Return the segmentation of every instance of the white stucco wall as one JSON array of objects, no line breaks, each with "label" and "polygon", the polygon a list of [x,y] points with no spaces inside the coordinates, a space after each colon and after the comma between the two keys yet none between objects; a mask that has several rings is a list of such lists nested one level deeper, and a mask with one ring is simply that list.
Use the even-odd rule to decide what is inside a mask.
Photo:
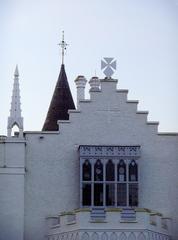
[{"label": "white stucco wall", "polygon": [[[147,124],[147,113],[136,113],[137,109],[137,102],[127,102],[127,91],[116,91],[116,81],[101,81],[102,92],[91,92],[91,101],[80,101],[80,112],[70,111],[70,121],[60,121],[59,126],[59,133],[26,133],[27,146],[26,149],[26,163],[27,171],[25,185],[25,240],[43,239],[45,230],[45,216],[58,213],[62,211],[69,211],[79,207],[79,161],[77,149],[79,145],[141,145],[141,157],[139,161],[140,176],[139,177],[140,184],[139,191],[139,207],[148,208],[162,212],[166,216],[175,218],[178,214],[176,200],[178,196],[176,189],[177,174],[176,173],[178,158],[178,136],[157,135],[157,124],[153,123]],[[178,232],[175,233],[178,238]]]},{"label": "white stucco wall", "polygon": [[24,240],[24,177],[25,171],[24,167],[25,153],[25,143],[23,140],[19,141],[16,139],[6,139],[5,142],[0,141],[0,202],[0,240]]},{"label": "white stucco wall", "polygon": [[[139,160],[139,207],[152,209],[161,212],[164,216],[173,218],[173,232],[175,240],[178,238],[178,231],[176,226],[178,225],[178,210],[177,206],[178,200],[178,177],[177,173],[178,167],[178,136],[175,134],[157,134],[157,123],[147,123],[147,112],[137,112],[137,101],[127,101],[127,90],[116,90],[116,81],[109,81],[102,80],[101,85],[102,89],[101,92],[91,92],[91,101],[80,101],[80,111],[70,111],[70,121],[59,121],[59,132],[50,133],[40,132],[25,132],[26,145],[20,142],[12,143],[8,142],[0,144],[0,194],[4,197],[0,197],[1,229],[13,229],[13,226],[19,228],[17,239],[19,240],[23,238],[23,222],[25,226],[24,231],[25,240],[43,240],[46,232],[45,217],[49,215],[54,215],[61,212],[75,209],[79,207],[79,164],[78,147],[81,145],[141,145],[141,157]],[[24,160],[26,165],[25,182],[25,188],[24,185]],[[4,231],[4,234],[12,234],[12,231]],[[11,240],[10,235],[8,235],[8,240]],[[25,201],[25,208],[22,202]]]}]

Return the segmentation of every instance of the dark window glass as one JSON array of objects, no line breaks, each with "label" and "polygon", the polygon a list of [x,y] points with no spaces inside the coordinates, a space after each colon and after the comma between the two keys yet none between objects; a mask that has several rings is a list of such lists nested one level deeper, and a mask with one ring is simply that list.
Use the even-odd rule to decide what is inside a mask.
[{"label": "dark window glass", "polygon": [[115,188],[114,184],[106,184],[106,206],[114,206],[115,204]]},{"label": "dark window glass", "polygon": [[133,183],[135,184],[129,184],[129,206],[138,206],[138,184],[136,183],[137,184]]},{"label": "dark window glass", "polygon": [[133,159],[129,165],[129,181],[137,181],[138,179],[138,171],[136,162],[135,162]]},{"label": "dark window glass", "polygon": [[117,166],[117,171],[118,181],[121,182],[126,181],[126,165],[124,161],[125,160],[120,160],[119,164]]},{"label": "dark window glass", "polygon": [[103,204],[103,184],[94,184],[94,205],[97,206],[102,206]]},{"label": "dark window glass", "polygon": [[83,195],[82,200],[82,205],[85,206],[90,206],[91,204],[91,184],[83,184],[83,187],[82,192],[83,190],[82,197]]},{"label": "dark window glass", "polygon": [[97,160],[94,166],[94,181],[103,181],[103,165],[100,160]]},{"label": "dark window glass", "polygon": [[114,165],[112,161],[113,160],[109,160],[107,164],[106,165],[106,181],[114,181],[115,177]]},{"label": "dark window glass", "polygon": [[126,206],[127,204],[127,191],[126,184],[124,183],[120,183],[122,184],[117,184],[117,205],[120,206]]},{"label": "dark window glass", "polygon": [[87,160],[86,159],[83,165],[83,181],[91,181],[91,165],[89,161]]}]

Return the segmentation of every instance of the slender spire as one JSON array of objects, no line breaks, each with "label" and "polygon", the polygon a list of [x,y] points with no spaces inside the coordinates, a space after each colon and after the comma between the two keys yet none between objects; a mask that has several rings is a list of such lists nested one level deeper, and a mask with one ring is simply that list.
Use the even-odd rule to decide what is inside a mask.
[{"label": "slender spire", "polygon": [[14,71],[14,76],[19,77],[19,74],[18,65],[16,65],[15,72]]},{"label": "slender spire", "polygon": [[64,31],[62,31],[62,40],[59,44],[60,47],[61,45],[62,53],[62,64],[64,64],[64,55],[66,48],[68,45],[64,40]]},{"label": "slender spire", "polygon": [[60,44],[62,48],[62,63],[59,76],[56,85],[51,102],[48,111],[46,119],[42,129],[42,131],[56,131],[58,130],[58,126],[57,121],[60,120],[68,120],[69,118],[68,110],[71,109],[75,109],[75,107],[74,103],[66,75],[64,63],[64,52],[66,48],[67,45],[64,40],[64,33],[63,36],[62,40]]},{"label": "slender spire", "polygon": [[8,132],[8,137],[12,136],[11,135],[12,129],[15,124],[19,129],[19,134],[22,138],[23,132],[23,117],[21,115],[21,108],[20,97],[19,80],[19,73],[17,64],[15,70],[14,75],[14,79],[12,95],[11,106],[10,112],[10,116],[8,118],[8,124],[7,128]]}]

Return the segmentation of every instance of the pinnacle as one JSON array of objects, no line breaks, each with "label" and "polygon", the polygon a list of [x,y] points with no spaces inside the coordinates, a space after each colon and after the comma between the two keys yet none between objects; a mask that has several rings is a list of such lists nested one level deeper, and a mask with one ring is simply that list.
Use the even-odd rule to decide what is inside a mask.
[{"label": "pinnacle", "polygon": [[17,64],[15,69],[14,76],[16,77],[20,76],[19,75],[18,65]]},{"label": "pinnacle", "polygon": [[9,137],[13,136],[11,135],[13,126],[16,125],[19,129],[20,134],[22,137],[23,129],[23,117],[21,115],[21,109],[20,104],[21,106],[20,99],[20,95],[19,82],[18,78],[19,74],[18,69],[18,67],[17,64],[15,70],[14,75],[14,79],[12,95],[11,106],[10,112],[10,116],[8,118],[7,131],[8,129],[8,137]]}]

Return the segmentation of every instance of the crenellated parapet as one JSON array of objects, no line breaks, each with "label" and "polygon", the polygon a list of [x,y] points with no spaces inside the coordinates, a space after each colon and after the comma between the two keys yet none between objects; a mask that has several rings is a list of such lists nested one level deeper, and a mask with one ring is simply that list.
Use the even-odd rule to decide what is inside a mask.
[{"label": "crenellated parapet", "polygon": [[[54,216],[50,216],[46,218],[48,230],[47,240],[60,239],[99,240],[144,240],[150,239],[151,240],[155,239],[166,240],[170,240],[171,223],[171,219],[163,217],[163,215],[157,212],[152,212],[151,210],[138,208],[134,209],[113,209],[115,208],[105,210],[104,215],[98,218],[96,214],[94,219],[92,216],[92,210],[88,209],[79,209],[72,212],[66,212],[59,215]],[[129,218],[132,213],[133,217]]]}]

